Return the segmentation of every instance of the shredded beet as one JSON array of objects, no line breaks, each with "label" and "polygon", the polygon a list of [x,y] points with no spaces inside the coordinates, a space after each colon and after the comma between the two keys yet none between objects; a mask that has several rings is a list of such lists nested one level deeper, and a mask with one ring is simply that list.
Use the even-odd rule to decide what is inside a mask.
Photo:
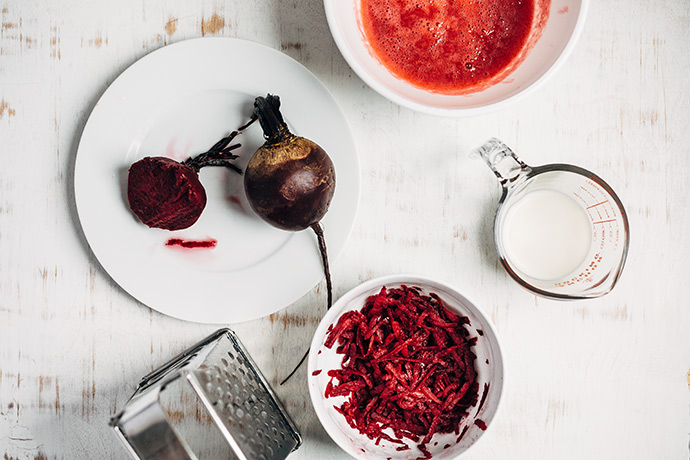
[{"label": "shredded beet", "polygon": [[414,441],[423,455],[419,459],[432,458],[426,447],[435,433],[459,433],[460,423],[478,401],[478,386],[474,362],[476,357],[471,350],[478,338],[470,336],[464,325],[469,323],[468,318],[449,311],[437,294],[423,295],[418,287],[401,286],[393,289],[382,288],[379,294],[368,297],[362,311],[350,311],[342,315],[334,328],[329,328],[325,344],[330,349],[337,343],[336,353],[343,354],[342,368],[327,372],[330,378],[325,391],[325,397],[346,396],[346,401],[334,408],[343,415],[350,426],[379,443],[383,440],[400,445],[399,450],[407,448],[403,438]]},{"label": "shredded beet", "polygon": [[483,406],[484,402],[485,402],[488,395],[489,387],[490,387],[489,382],[485,383],[483,389],[483,393],[480,400],[476,413],[478,414]]},{"label": "shredded beet", "polygon": [[474,424],[478,426],[481,430],[485,431],[487,429],[487,425],[486,424],[483,420],[479,419],[474,420]]},{"label": "shredded beet", "polygon": [[463,429],[462,431],[456,440],[456,443],[459,443],[462,439],[466,433],[468,431],[469,427],[467,424]]}]

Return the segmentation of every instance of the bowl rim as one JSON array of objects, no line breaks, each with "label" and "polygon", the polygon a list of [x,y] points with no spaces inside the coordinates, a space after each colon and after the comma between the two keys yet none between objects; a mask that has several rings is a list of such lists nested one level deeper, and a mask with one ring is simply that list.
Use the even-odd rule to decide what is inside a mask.
[{"label": "bowl rim", "polygon": [[[355,286],[340,297],[327,312],[321,320],[314,334],[309,351],[309,358],[307,364],[307,380],[311,403],[321,425],[331,438],[339,447],[352,456],[361,460],[371,460],[371,456],[365,456],[359,451],[350,449],[348,445],[341,443],[339,437],[341,431],[336,429],[329,423],[325,423],[324,419],[329,416],[322,404],[317,404],[325,399],[314,382],[316,377],[312,375],[316,362],[318,350],[321,346],[322,339],[330,325],[336,321],[343,313],[343,309],[355,298],[373,288],[395,283],[410,285],[422,285],[422,287],[432,288],[439,286],[448,291],[465,299],[474,309],[476,314],[483,319],[496,343],[496,350],[500,359],[500,366],[502,377],[494,414],[483,434],[454,458],[459,458],[472,449],[484,437],[501,413],[506,387],[506,368],[504,348],[491,319],[473,300],[458,289],[452,284],[436,278],[410,273],[401,273],[377,277],[361,283]],[[483,327],[485,334],[487,327]]]},{"label": "bowl rim", "polygon": [[540,88],[552,75],[556,73],[567,60],[577,44],[584,28],[585,21],[589,7],[589,0],[580,0],[580,8],[573,31],[561,53],[556,59],[537,79],[514,94],[505,98],[481,106],[465,108],[446,108],[433,106],[413,101],[402,96],[385,86],[364,70],[348,47],[337,25],[335,9],[335,5],[344,0],[324,0],[324,9],[331,34],[340,52],[352,70],[370,87],[387,99],[411,110],[432,115],[450,117],[467,117],[484,115],[496,112],[520,101]]}]

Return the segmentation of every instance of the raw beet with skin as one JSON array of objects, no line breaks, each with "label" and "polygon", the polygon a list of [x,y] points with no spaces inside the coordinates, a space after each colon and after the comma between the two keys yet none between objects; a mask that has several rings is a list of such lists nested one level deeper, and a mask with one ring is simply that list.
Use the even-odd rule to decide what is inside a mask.
[{"label": "raw beet with skin", "polygon": [[[327,285],[327,309],[332,306],[332,286],[324,232],[320,222],[327,212],[335,191],[335,169],[332,161],[324,149],[310,139],[295,135],[290,131],[280,111],[280,97],[268,93],[267,97],[255,97],[253,119],[258,119],[263,131],[266,141],[252,156],[245,171],[244,185],[248,201],[253,210],[264,220],[273,226],[288,231],[299,231],[311,228],[316,235]],[[308,356],[308,349],[296,367],[281,383],[281,386],[292,376]]]},{"label": "raw beet with skin", "polygon": [[166,157],[145,157],[132,165],[129,170],[128,183],[128,200],[131,209],[144,224],[150,227],[171,230],[178,230],[190,227],[198,220],[207,203],[207,196],[195,170],[189,166]]},{"label": "raw beet with skin", "polygon": [[256,97],[254,116],[259,120],[267,140],[251,158],[245,172],[245,189],[249,203],[257,214],[273,226],[290,231],[299,231],[317,225],[327,212],[335,190],[335,169],[330,157],[318,144],[306,138],[292,134],[285,123],[280,112],[280,101],[278,96]]}]

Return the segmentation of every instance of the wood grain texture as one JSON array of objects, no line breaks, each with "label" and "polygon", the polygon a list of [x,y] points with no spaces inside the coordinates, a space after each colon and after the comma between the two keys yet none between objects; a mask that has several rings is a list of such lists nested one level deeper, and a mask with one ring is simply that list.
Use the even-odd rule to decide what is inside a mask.
[{"label": "wood grain texture", "polygon": [[[484,439],[464,459],[690,459],[690,241],[690,92],[688,88],[690,3],[685,0],[640,1],[608,0],[592,2],[583,36],[570,59],[551,80],[529,98],[496,114],[467,119],[446,119],[415,113],[389,102],[368,88],[345,63],[331,38],[320,0],[195,1],[131,0],[92,3],[84,0],[0,0],[0,264],[0,455],[6,460],[47,459],[127,459],[106,422],[127,401],[140,377],[217,328],[187,323],[155,313],[120,290],[95,259],[80,229],[74,203],[73,170],[78,141],[91,109],[110,83],[139,57],[167,44],[201,36],[227,36],[252,40],[282,51],[308,67],[330,89],[347,116],[359,149],[363,198],[354,231],[343,254],[331,263],[336,298],[364,280],[389,273],[414,272],[452,282],[488,312],[502,338],[508,365],[508,380],[502,413]],[[571,162],[596,172],[617,190],[629,213],[632,241],[628,264],[618,287],[600,300],[566,303],[539,299],[518,287],[502,270],[493,249],[492,220],[499,188],[483,163],[466,158],[469,150],[493,135],[502,138],[529,163]],[[291,459],[348,459],[322,430],[309,401],[304,367],[286,386],[276,386],[308,345],[324,309],[324,283],[298,301],[268,318],[232,325],[299,425],[306,443]]]}]

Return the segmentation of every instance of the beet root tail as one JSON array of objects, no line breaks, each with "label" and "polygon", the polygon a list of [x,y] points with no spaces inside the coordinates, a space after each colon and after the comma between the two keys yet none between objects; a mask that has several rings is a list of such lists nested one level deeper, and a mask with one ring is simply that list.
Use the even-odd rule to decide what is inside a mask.
[{"label": "beet root tail", "polygon": [[[330,309],[332,305],[332,284],[326,245],[325,238],[322,226],[318,222],[311,225],[312,229],[316,234],[323,267],[326,280],[327,290],[327,309]],[[307,350],[299,362],[286,378],[279,384],[282,385],[286,383],[297,371],[305,361],[309,354],[309,348]]]}]

